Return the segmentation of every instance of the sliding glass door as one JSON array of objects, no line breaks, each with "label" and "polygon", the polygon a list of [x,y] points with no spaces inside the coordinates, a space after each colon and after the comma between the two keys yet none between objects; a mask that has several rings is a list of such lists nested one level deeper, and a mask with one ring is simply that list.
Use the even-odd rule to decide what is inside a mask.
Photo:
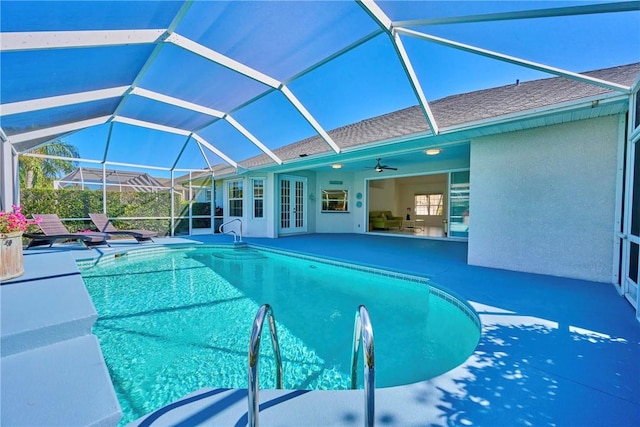
[{"label": "sliding glass door", "polygon": [[460,172],[454,172],[450,173],[449,195],[450,199],[449,206],[449,226],[448,235],[451,237],[459,237],[468,238],[469,232],[469,222],[470,214],[469,205],[470,183],[470,171],[462,171]]},{"label": "sliding glass door", "polygon": [[620,263],[618,283],[624,296],[636,309],[636,317],[640,322],[640,306],[638,302],[639,265],[640,257],[640,99],[638,99],[638,83],[635,89],[635,93],[630,102],[628,136],[626,143],[624,173],[624,190],[622,200],[622,229],[619,235],[620,249]]}]

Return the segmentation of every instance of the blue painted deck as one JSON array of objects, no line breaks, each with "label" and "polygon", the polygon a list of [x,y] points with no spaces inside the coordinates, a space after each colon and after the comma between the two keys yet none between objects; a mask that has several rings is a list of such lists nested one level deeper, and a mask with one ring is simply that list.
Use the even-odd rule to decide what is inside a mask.
[{"label": "blue painted deck", "polygon": [[[616,291],[613,285],[470,266],[466,262],[467,244],[460,242],[355,234],[311,234],[274,239],[244,238],[247,243],[353,262],[432,278],[435,283],[460,295],[474,306],[483,322],[483,334],[476,352],[461,366],[437,378],[408,386],[378,390],[376,397],[376,421],[378,425],[397,426],[415,425],[538,426],[640,426],[640,324],[636,321],[634,309]],[[260,393],[262,425],[362,425],[363,391],[302,393],[264,390]],[[152,425],[177,424],[181,421],[211,425],[243,425],[246,421],[246,391],[210,390],[204,398],[192,398],[196,406],[182,405],[186,412],[172,415],[160,414]],[[71,250],[76,260],[138,245],[118,241],[111,250]],[[190,236],[191,240],[209,243],[230,243],[231,236],[210,235],[206,236]],[[177,241],[157,239],[159,244]],[[53,252],[69,249],[54,248]],[[52,250],[38,249],[38,253]]]},{"label": "blue painted deck", "polygon": [[[313,234],[274,239],[244,239],[250,243],[349,261],[429,277],[437,284],[453,291],[473,304],[483,323],[483,334],[477,350],[464,366],[448,374],[447,388],[442,388],[437,403],[426,396],[415,395],[415,399],[441,408],[440,423],[447,425],[495,425],[640,426],[640,325],[635,318],[635,309],[609,284],[508,271],[467,265],[467,243],[355,234]],[[201,236],[198,240],[219,239],[219,236]],[[380,424],[395,425],[392,421]]]}]

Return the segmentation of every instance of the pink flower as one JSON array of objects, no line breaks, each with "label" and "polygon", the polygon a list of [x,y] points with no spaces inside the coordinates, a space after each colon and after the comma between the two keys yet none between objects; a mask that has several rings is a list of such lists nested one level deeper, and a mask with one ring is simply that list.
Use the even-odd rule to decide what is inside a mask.
[{"label": "pink flower", "polygon": [[28,220],[21,212],[21,207],[14,205],[12,206],[13,212],[0,212],[0,233],[5,234],[21,231],[25,231],[28,225],[40,223],[43,219],[39,217],[34,220]]}]

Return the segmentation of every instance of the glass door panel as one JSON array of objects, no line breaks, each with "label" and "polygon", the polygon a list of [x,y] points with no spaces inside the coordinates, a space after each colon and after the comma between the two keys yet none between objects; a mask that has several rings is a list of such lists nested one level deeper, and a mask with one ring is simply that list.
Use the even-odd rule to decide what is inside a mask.
[{"label": "glass door panel", "polygon": [[452,172],[450,175],[450,188],[449,195],[450,199],[449,208],[449,230],[448,235],[451,237],[459,237],[468,238],[469,232],[469,209],[470,175],[469,171],[464,171],[460,172]]},{"label": "glass door panel", "polygon": [[283,234],[306,232],[306,178],[287,176],[282,176],[279,181],[280,185],[280,233]]}]

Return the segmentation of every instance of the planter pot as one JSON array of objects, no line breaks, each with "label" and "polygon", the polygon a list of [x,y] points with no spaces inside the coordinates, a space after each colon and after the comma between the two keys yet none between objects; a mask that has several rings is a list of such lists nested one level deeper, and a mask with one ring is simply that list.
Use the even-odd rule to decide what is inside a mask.
[{"label": "planter pot", "polygon": [[4,234],[0,233],[0,281],[8,280],[20,276],[24,273],[24,263],[22,247],[22,237],[23,231]]}]

